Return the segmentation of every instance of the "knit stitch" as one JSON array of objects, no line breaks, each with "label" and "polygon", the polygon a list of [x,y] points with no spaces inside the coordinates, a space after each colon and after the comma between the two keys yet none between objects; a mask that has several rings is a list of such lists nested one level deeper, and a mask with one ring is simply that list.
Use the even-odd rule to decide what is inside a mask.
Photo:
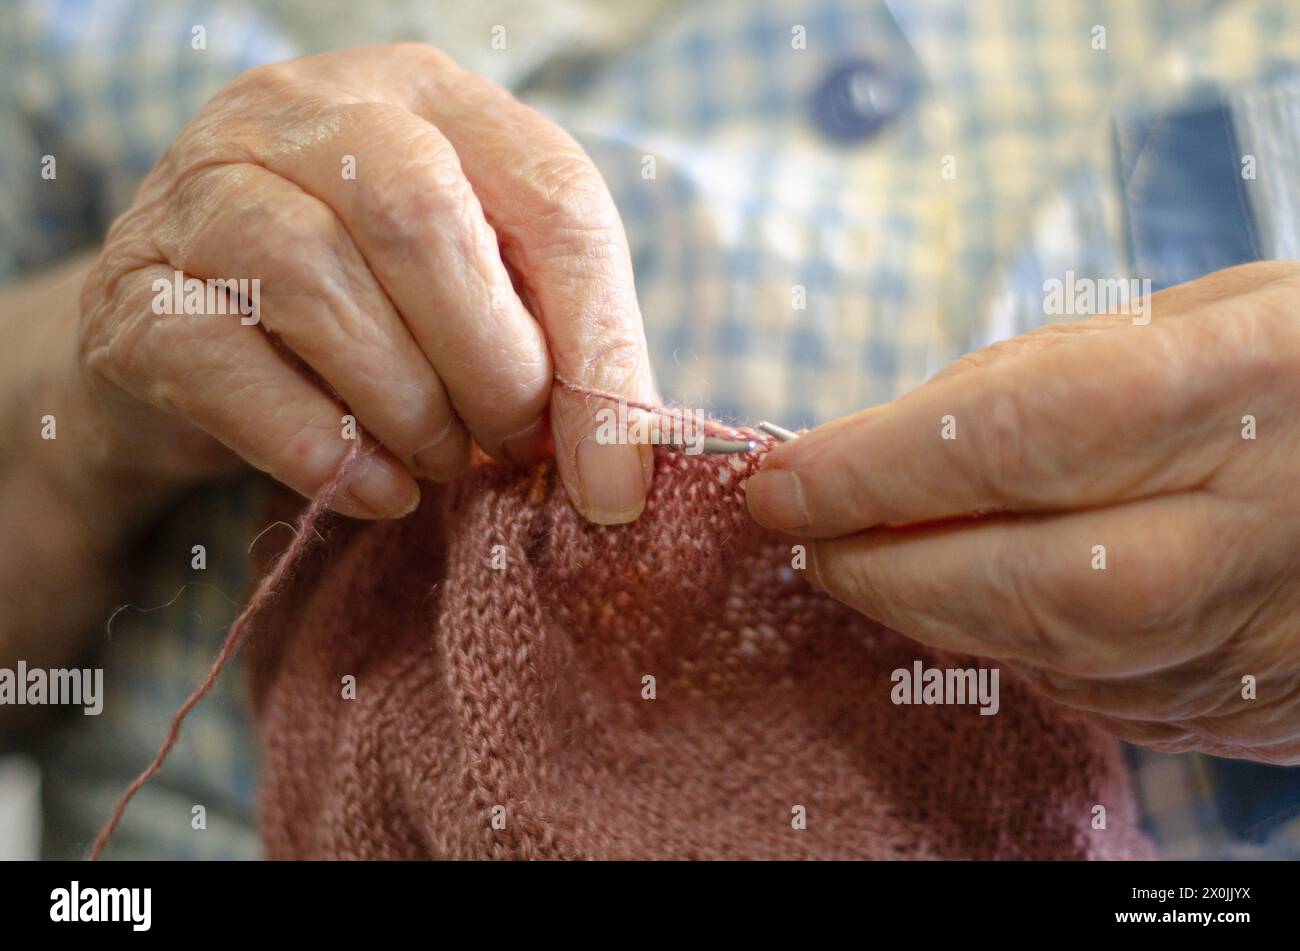
[{"label": "knit stitch", "polygon": [[[791,541],[754,525],[745,510],[743,484],[762,454],[714,458],[658,449],[654,484],[644,515],[630,526],[589,525],[572,509],[551,463],[529,472],[486,464],[450,487],[427,486],[420,509],[402,521],[360,524],[335,520],[278,600],[260,615],[248,648],[264,754],[261,822],[269,856],[280,858],[1149,858],[1116,742],[1003,670],[999,713],[982,717],[973,706],[894,706],[889,673],[899,667],[974,667],[973,659],[927,649],[852,612],[808,585],[791,566]],[[1105,806],[1105,829],[1093,829],[1096,805]]]}]

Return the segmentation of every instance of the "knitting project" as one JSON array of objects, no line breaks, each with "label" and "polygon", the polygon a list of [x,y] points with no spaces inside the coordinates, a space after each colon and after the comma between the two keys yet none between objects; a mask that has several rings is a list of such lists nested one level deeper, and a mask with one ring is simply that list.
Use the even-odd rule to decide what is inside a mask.
[{"label": "knitting project", "polygon": [[745,510],[743,485],[762,453],[718,458],[657,449],[654,486],[642,518],[627,527],[591,526],[574,512],[550,463],[529,472],[488,464],[450,487],[427,486],[421,508],[403,521],[360,524],[331,519],[326,540],[297,565],[290,583],[256,621],[248,650],[264,758],[261,818],[268,855],[279,858],[772,858],[1149,858],[1117,743],[1003,669],[997,715],[958,705],[894,705],[890,673],[897,668],[978,666],[974,659],[933,651],[864,619],[808,585],[792,565],[792,542],[755,525]]}]

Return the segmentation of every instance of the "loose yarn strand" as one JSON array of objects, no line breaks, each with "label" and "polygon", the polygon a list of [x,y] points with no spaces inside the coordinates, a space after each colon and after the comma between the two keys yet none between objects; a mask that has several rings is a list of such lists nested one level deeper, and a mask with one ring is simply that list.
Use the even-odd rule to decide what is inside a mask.
[{"label": "loose yarn strand", "polygon": [[163,742],[150,765],[136,778],[119,798],[110,817],[92,845],[87,857],[91,861],[98,859],[114,834],[131,800],[159,771],[179,738],[182,725],[189,713],[208,693],[239,648],[252,621],[270,601],[282,583],[312,545],[319,537],[317,524],[347,487],[351,477],[368,454],[359,443],[353,447],[330,479],[314,497],[298,519],[296,536],[259,583],[251,599],[232,624],[221,649],[203,681],[173,716]]},{"label": "loose yarn strand", "polygon": [[[582,385],[555,374],[554,381],[561,388],[574,394],[594,399],[623,404],[629,407],[649,414],[671,419],[675,412],[672,407],[629,399],[619,394]],[[710,419],[705,419],[703,427],[705,434],[726,439],[742,438],[751,440],[767,446],[772,446],[775,442],[770,435],[749,428],[729,425]]]}]

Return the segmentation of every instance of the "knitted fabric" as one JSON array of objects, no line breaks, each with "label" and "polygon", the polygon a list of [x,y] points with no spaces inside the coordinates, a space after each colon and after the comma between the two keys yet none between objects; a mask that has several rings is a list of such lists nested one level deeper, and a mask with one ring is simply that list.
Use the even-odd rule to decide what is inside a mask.
[{"label": "knitted fabric", "polygon": [[[975,706],[895,706],[889,674],[920,659],[929,667],[980,666],[976,660],[929,650],[850,611],[808,585],[791,566],[791,541],[756,527],[744,509],[743,484],[760,454],[713,458],[657,449],[655,485],[642,518],[630,526],[594,527],[575,514],[550,464],[528,472],[490,464],[449,487],[427,486],[421,508],[403,521],[357,525],[336,520],[284,593],[260,618],[248,646],[264,754],[262,821],[268,855],[280,858],[1124,858],[1149,856],[1116,743],[1003,670],[998,714],[982,717]],[[1106,829],[1092,828],[1097,804],[1106,807]]]}]

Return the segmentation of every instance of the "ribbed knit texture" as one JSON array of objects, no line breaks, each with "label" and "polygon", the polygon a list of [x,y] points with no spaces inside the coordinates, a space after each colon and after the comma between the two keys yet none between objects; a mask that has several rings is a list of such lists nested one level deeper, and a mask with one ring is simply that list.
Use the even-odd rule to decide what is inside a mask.
[{"label": "ribbed knit texture", "polygon": [[[976,706],[895,706],[890,672],[920,659],[928,666],[982,666],[978,660],[933,652],[842,607],[810,586],[791,567],[791,541],[757,528],[745,511],[742,484],[758,457],[693,457],[657,449],[655,485],[643,517],[628,527],[592,527],[575,514],[550,464],[531,472],[487,465],[450,487],[427,486],[420,510],[401,522],[358,525],[337,520],[275,604],[260,617],[248,646],[264,750],[262,821],[269,856],[284,858],[1147,858],[1118,744],[1002,670],[1000,712],[981,717]],[[1107,829],[1092,829],[1094,805],[1107,808]],[[343,678],[356,677],[356,699],[344,699]],[[797,805],[806,813],[806,829],[791,826]],[[646,676],[653,676],[655,699],[643,699]]]}]

